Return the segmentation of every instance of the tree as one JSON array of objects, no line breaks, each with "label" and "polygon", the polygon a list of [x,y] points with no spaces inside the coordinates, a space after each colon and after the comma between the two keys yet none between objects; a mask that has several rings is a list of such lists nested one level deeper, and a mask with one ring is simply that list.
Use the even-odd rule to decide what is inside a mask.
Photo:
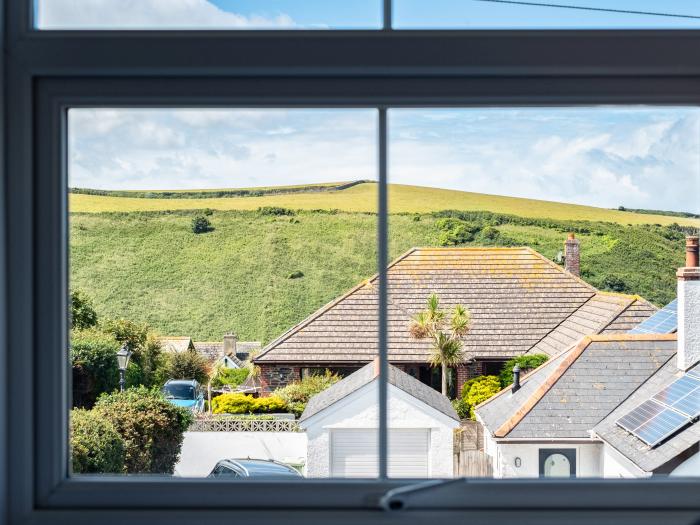
[{"label": "tree", "polygon": [[201,384],[209,384],[209,364],[203,356],[195,351],[191,350],[187,350],[182,352],[176,352],[168,353],[165,358],[165,363],[163,372],[167,379],[195,379]]},{"label": "tree", "polygon": [[191,228],[194,234],[198,234],[205,233],[213,230],[211,223],[205,216],[201,215],[196,215],[192,220]]},{"label": "tree", "polygon": [[462,363],[464,358],[463,346],[460,338],[468,333],[471,323],[471,315],[468,309],[464,308],[461,304],[457,304],[448,319],[447,313],[439,308],[439,297],[435,294],[431,294],[427,301],[427,308],[414,316],[410,321],[409,332],[415,339],[430,339],[432,347],[431,351],[430,364],[435,367],[440,366],[442,370],[442,380],[441,389],[443,395],[447,395],[447,385],[448,369]]},{"label": "tree", "polygon": [[80,290],[73,290],[71,293],[71,329],[84,330],[96,326],[98,321],[98,318],[91,301],[89,297]]},{"label": "tree", "polygon": [[[105,325],[104,331],[113,336],[115,340],[121,344],[126,343],[132,354],[131,362],[138,366],[138,371],[134,371],[134,375],[138,375],[138,383],[148,386],[152,386],[157,383],[157,375],[156,371],[162,362],[162,350],[160,342],[147,324],[139,323],[125,319],[116,319],[108,321]],[[129,378],[132,366],[127,374],[127,379]]]}]

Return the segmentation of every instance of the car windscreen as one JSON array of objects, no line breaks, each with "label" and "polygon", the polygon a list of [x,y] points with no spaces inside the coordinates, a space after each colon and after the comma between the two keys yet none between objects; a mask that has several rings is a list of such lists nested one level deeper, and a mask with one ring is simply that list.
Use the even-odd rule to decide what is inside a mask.
[{"label": "car windscreen", "polygon": [[246,469],[251,477],[288,477],[286,476],[298,477],[299,475],[297,472],[290,468],[273,463],[261,462],[242,462],[242,464]]},{"label": "car windscreen", "polygon": [[195,399],[195,390],[193,386],[184,384],[170,384],[164,386],[163,390],[166,397],[170,399],[179,399],[188,400]]}]

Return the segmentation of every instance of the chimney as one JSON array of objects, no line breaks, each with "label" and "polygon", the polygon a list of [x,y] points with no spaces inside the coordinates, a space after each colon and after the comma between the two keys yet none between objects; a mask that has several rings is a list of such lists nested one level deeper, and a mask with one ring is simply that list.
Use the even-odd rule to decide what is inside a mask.
[{"label": "chimney", "polygon": [[520,367],[516,364],[512,370],[513,374],[513,378],[512,391],[513,394],[519,390],[520,388],[520,371],[521,373]]},{"label": "chimney", "polygon": [[236,355],[236,348],[237,338],[236,334],[231,332],[225,335],[223,339],[223,348],[224,356],[229,355]]},{"label": "chimney", "polygon": [[679,268],[676,275],[678,280],[677,291],[678,324],[677,337],[677,365],[680,370],[687,370],[700,361],[700,276],[699,257],[698,236],[686,236],[686,267]]},{"label": "chimney", "polygon": [[580,255],[579,240],[575,238],[574,233],[569,233],[567,240],[565,242],[565,250],[564,254],[565,260],[565,269],[572,274],[576,276],[580,276]]}]

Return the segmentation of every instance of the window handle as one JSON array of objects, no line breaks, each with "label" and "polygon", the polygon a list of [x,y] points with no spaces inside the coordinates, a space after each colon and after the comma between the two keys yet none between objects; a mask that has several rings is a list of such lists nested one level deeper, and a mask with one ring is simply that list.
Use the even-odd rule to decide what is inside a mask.
[{"label": "window handle", "polygon": [[381,509],[388,511],[392,511],[403,510],[412,507],[430,507],[435,505],[437,495],[439,495],[439,500],[441,505],[454,500],[456,502],[463,500],[464,491],[468,482],[467,478],[456,478],[458,479],[440,480],[431,480],[413,483],[389,490],[380,498],[379,503]]}]

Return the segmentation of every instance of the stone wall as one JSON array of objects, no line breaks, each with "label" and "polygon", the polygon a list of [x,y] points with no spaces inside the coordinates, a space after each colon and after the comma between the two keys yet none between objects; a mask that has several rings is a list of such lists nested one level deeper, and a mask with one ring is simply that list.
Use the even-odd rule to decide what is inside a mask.
[{"label": "stone wall", "polygon": [[299,381],[301,374],[301,367],[292,365],[274,364],[260,364],[261,372],[260,378],[262,389],[262,395],[267,396],[274,390],[285,386],[295,381]]}]

